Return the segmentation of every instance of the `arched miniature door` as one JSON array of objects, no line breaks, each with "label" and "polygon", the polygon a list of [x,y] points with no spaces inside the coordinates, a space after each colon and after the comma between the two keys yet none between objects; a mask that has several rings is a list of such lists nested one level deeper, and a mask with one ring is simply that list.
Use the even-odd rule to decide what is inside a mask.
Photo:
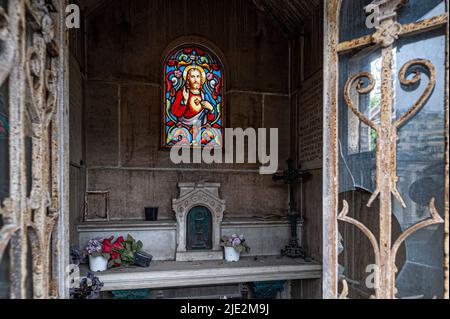
[{"label": "arched miniature door", "polygon": [[187,227],[186,232],[187,244],[186,246],[187,250],[208,250],[212,249],[212,217],[210,211],[205,207],[201,206],[197,206],[190,210],[187,216]]},{"label": "arched miniature door", "polygon": [[[325,31],[327,43],[324,65],[324,156],[323,247],[324,251],[323,296],[327,298],[337,298],[341,289],[341,297],[363,297],[356,292],[367,288],[367,297],[383,298],[448,298],[449,227],[448,174],[449,135],[448,122],[448,9],[444,0],[421,1],[417,0],[331,0],[326,2],[327,18]],[[359,280],[352,278],[348,260],[360,260],[368,251],[354,249],[351,257],[345,249],[352,239],[354,248],[359,244],[345,231],[350,227],[356,229],[370,245],[373,262],[367,265],[367,278]],[[356,195],[358,188],[369,192],[371,197],[360,203],[355,200],[359,196],[347,196],[352,192]],[[399,250],[406,249],[406,260],[400,261]],[[400,234],[394,234],[394,224],[400,225]],[[374,218],[374,226],[366,223],[367,217]],[[339,237],[344,243],[339,250]]]}]

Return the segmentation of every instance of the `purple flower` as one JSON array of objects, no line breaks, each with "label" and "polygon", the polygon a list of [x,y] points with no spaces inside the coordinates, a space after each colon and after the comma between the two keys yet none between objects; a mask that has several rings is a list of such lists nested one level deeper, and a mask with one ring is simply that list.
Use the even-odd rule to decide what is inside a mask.
[{"label": "purple flower", "polygon": [[86,250],[89,255],[96,253],[101,253],[102,251],[102,244],[99,239],[93,239],[89,240],[86,246]]},{"label": "purple flower", "polygon": [[233,246],[236,246],[241,244],[241,240],[238,238],[234,238],[232,242]]},{"label": "purple flower", "polygon": [[212,73],[208,73],[206,76],[207,80],[210,81],[214,78],[213,74]]}]

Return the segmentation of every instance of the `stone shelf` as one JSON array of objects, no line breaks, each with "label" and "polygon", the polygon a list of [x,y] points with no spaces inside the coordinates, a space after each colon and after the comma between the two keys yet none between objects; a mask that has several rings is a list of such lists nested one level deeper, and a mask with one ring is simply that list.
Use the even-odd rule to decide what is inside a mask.
[{"label": "stone shelf", "polygon": [[[258,257],[242,257],[239,262],[213,261],[199,261],[191,262],[169,261],[152,261],[149,268],[135,267],[113,269],[102,272],[94,273],[104,284],[103,291],[140,289],[147,288],[160,288],[201,286],[227,284],[262,281],[283,280],[318,279],[322,274],[322,266],[315,262],[306,262],[302,259],[293,259],[285,257],[266,256]],[[88,270],[87,265],[82,265],[80,274],[85,275]]]}]

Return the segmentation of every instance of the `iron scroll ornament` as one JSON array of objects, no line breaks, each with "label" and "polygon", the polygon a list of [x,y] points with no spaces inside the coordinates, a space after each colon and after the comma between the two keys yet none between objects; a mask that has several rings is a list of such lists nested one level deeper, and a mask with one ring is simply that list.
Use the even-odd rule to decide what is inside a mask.
[{"label": "iron scroll ornament", "polygon": [[[364,123],[376,131],[377,135],[382,131],[388,135],[391,142],[389,152],[390,156],[389,161],[392,165],[390,178],[388,188],[391,193],[401,204],[406,209],[406,204],[397,188],[396,163],[396,148],[398,137],[397,132],[404,124],[418,113],[423,107],[433,91],[436,83],[435,67],[429,60],[415,59],[404,64],[399,73],[399,80],[402,85],[407,86],[412,86],[418,84],[421,80],[421,75],[420,68],[424,69],[428,72],[429,81],[424,91],[419,98],[406,112],[393,122],[381,124],[376,123],[368,118],[358,110],[351,98],[351,91],[355,84],[357,93],[362,94],[368,94],[374,89],[376,82],[373,76],[368,72],[361,72],[350,77],[347,81],[344,90],[344,98],[348,108]],[[396,266],[396,258],[398,250],[403,242],[412,234],[421,229],[432,225],[445,223],[435,207],[435,198],[431,198],[428,206],[430,217],[411,226],[407,229],[399,236],[391,247],[389,247],[390,251],[389,269],[394,277],[398,270]],[[362,223],[355,219],[348,216],[349,208],[348,202],[344,200],[342,209],[337,218],[339,220],[353,225],[363,232],[370,242],[374,251],[377,269],[381,268],[382,259],[380,246],[374,234]],[[379,146],[379,139],[377,139],[377,169],[376,188],[366,206],[370,207],[381,191],[379,183],[380,169],[384,154],[383,150]],[[343,282],[344,289],[340,297],[345,299],[348,294],[348,287],[346,282]],[[394,296],[398,293],[394,281],[391,288]],[[375,286],[375,296],[372,297],[378,298],[380,294],[380,288]],[[407,78],[412,74],[413,78]],[[368,81],[363,81],[364,77]]]},{"label": "iron scroll ornament", "polygon": [[[387,127],[383,127],[368,118],[358,110],[351,98],[351,90],[355,83],[359,81],[356,86],[356,91],[361,94],[366,94],[371,92],[375,86],[375,78],[368,72],[361,72],[349,78],[344,89],[344,98],[347,105],[352,112],[363,122],[372,128],[378,133],[382,130],[388,130],[391,134],[391,140],[394,148],[391,151],[391,157],[390,161],[394,165],[393,170],[396,171],[396,150],[395,148],[398,137],[397,132],[408,120],[418,113],[430,96],[435,86],[436,81],[435,74],[435,66],[428,60],[417,59],[407,62],[400,70],[399,77],[400,83],[406,86],[411,86],[417,84],[421,79],[421,74],[418,69],[413,66],[421,66],[428,70],[429,82],[426,88],[420,97],[399,119],[392,123]],[[397,177],[393,176],[389,187],[392,193],[405,209],[406,205],[396,186],[397,182]],[[369,208],[381,191],[378,185],[376,189],[369,200],[367,205]],[[364,87],[363,78],[369,79],[369,83]],[[377,161],[380,161],[381,152],[377,152]],[[412,79],[408,79],[408,75],[412,73],[415,75]],[[377,162],[377,168],[380,167]]]}]

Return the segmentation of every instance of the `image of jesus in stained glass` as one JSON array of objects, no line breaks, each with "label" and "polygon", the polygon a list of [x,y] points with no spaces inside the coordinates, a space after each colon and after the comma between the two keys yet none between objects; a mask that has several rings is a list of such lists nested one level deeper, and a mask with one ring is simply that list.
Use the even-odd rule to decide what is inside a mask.
[{"label": "image of jesus in stained glass", "polygon": [[189,47],[176,51],[165,64],[165,97],[166,101],[165,106],[164,131],[165,137],[163,146],[170,147],[175,145],[192,146],[221,146],[222,137],[222,74],[220,65],[216,59],[204,49],[197,47]]}]

